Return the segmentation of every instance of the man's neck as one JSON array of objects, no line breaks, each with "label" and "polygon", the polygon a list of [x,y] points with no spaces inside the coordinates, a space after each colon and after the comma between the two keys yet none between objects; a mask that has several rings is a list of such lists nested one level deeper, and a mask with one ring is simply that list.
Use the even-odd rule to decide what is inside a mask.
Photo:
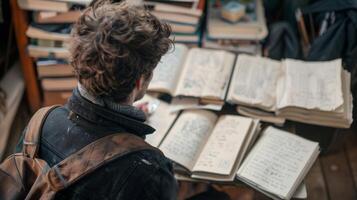
[{"label": "man's neck", "polygon": [[134,102],[133,98],[131,98],[131,97],[126,100],[122,102],[116,102],[109,99],[99,98],[101,97],[96,97],[92,95],[79,83],[78,84],[78,89],[81,96],[93,103],[104,107],[115,108],[119,106],[132,106]]},{"label": "man's neck", "polygon": [[97,98],[88,93],[84,87],[82,85],[78,84],[78,89],[80,97],[81,96],[92,103],[109,109],[113,111],[121,113],[128,114],[144,121],[146,117],[144,112],[139,109],[132,106],[134,100],[135,99],[131,98],[127,101],[121,103],[117,103],[109,100],[110,99]]}]

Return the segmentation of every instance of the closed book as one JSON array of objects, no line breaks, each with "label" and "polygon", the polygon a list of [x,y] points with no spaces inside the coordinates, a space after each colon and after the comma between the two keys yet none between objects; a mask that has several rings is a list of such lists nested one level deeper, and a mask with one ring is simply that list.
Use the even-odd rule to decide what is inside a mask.
[{"label": "closed book", "polygon": [[197,25],[200,19],[200,17],[194,16],[190,16],[185,14],[181,14],[168,12],[155,11],[151,11],[151,13],[161,20],[171,22],[181,23],[184,24]]},{"label": "closed book", "polygon": [[55,64],[51,65],[47,65],[37,66],[38,77],[40,78],[59,77],[69,77],[74,76],[73,68],[68,64]]},{"label": "closed book", "polygon": [[27,36],[31,38],[46,40],[62,41],[67,42],[68,42],[70,38],[70,34],[66,34],[60,33],[52,32],[42,29],[35,27],[30,25],[27,30],[26,33]]},{"label": "closed book", "polygon": [[62,12],[55,12],[43,11],[35,12],[34,15],[34,21],[37,23],[44,23],[42,24],[49,23],[53,24],[62,23],[75,23],[80,16],[81,15],[81,11],[75,10],[74,11]]},{"label": "closed book", "polygon": [[69,50],[66,48],[47,47],[36,46],[34,45],[29,45],[28,48],[29,56],[35,58],[45,58],[49,57],[52,58],[65,59],[69,59],[70,55]]},{"label": "closed book", "polygon": [[20,8],[26,10],[45,11],[65,12],[69,11],[70,9],[70,5],[65,2],[54,1],[50,0],[17,0],[18,4]]},{"label": "closed book", "polygon": [[43,90],[48,91],[71,91],[77,86],[77,82],[76,78],[47,78],[41,80],[41,83]]}]

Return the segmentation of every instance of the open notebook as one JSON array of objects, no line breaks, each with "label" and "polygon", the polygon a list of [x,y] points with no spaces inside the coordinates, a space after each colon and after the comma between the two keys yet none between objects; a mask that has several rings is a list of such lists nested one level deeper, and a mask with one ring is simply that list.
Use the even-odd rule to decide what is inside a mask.
[{"label": "open notebook", "polygon": [[261,135],[259,139],[254,146],[245,159],[242,165],[237,172],[237,178],[274,199],[290,199],[297,189],[317,158],[320,151],[318,143],[310,141],[300,137],[272,127],[268,127]]},{"label": "open notebook", "polygon": [[176,163],[176,172],[188,175],[194,178],[216,181],[230,182],[234,181],[237,169],[250,145],[257,135],[258,125],[258,121],[248,118],[238,116],[224,115],[219,117],[212,112],[203,110],[185,110],[179,117],[159,146],[165,155]]}]

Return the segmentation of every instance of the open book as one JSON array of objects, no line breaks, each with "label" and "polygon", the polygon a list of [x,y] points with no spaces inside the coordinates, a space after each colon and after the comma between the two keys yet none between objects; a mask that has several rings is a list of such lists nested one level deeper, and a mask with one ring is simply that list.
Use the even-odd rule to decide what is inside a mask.
[{"label": "open book", "polygon": [[185,110],[178,118],[159,146],[165,155],[176,163],[176,172],[191,176],[192,178],[215,181],[230,182],[234,181],[238,167],[241,163],[245,154],[257,135],[259,122],[250,118],[228,115],[218,116],[212,112],[204,110]]},{"label": "open book", "polygon": [[149,86],[149,91],[163,92],[175,96],[187,96],[200,98],[208,102],[217,103],[223,103],[228,87],[229,81],[232,71],[234,65],[235,55],[225,51],[194,48],[189,50],[186,46],[176,43],[174,52],[170,52],[164,56],[154,71],[154,76]]},{"label": "open book", "polygon": [[297,189],[318,156],[319,152],[319,147],[318,143],[307,140],[300,137],[272,127],[265,129],[237,172],[237,178],[274,199],[290,199]]},{"label": "open book", "polygon": [[[348,128],[352,122],[352,96],[350,90],[350,77],[349,73],[343,70],[341,60],[339,59],[331,61],[317,62],[308,62],[290,59],[287,59],[281,62],[262,57],[240,54],[238,58],[227,97],[227,101],[233,104],[250,107],[250,108],[238,108],[241,114],[259,118],[259,113],[266,119],[269,114],[262,111],[270,112],[270,118],[278,117],[301,122],[335,127]],[[261,110],[258,112],[251,109],[253,107]]]}]

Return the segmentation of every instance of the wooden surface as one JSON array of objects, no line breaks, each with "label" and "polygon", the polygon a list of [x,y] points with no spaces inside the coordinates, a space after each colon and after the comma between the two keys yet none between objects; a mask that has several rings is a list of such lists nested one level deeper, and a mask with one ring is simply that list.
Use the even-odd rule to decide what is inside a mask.
[{"label": "wooden surface", "polygon": [[307,184],[308,199],[313,200],[328,200],[328,193],[323,175],[323,172],[322,172],[320,160],[318,159],[313,166],[307,176],[305,180],[306,186]]},{"label": "wooden surface", "polygon": [[35,69],[33,65],[33,60],[29,56],[27,50],[28,39],[25,34],[28,26],[28,22],[27,15],[28,13],[20,9],[17,4],[17,0],[10,0],[11,6],[12,19],[15,31],[16,39],[23,73],[26,85],[26,90],[27,100],[30,106],[30,110],[33,112],[40,108],[42,105],[41,95]]},{"label": "wooden surface", "polygon": [[322,168],[326,182],[327,190],[329,191],[329,195],[331,199],[357,200],[356,189],[354,185],[353,175],[351,170],[349,164],[346,153],[343,148],[337,152],[332,153],[324,156],[320,158],[321,164],[322,164]]},{"label": "wooden surface", "polygon": [[[357,200],[357,133],[350,131],[343,131],[338,134],[342,141],[333,151],[320,156],[318,160],[314,164],[307,176],[305,180],[309,200]],[[22,102],[14,122],[11,133],[12,136],[9,141],[7,150],[5,154],[8,155],[13,152],[16,144],[22,131],[26,125],[29,118],[29,112],[24,102]],[[231,186],[214,186],[214,189],[228,193],[232,200],[263,200],[270,199],[258,192],[257,192],[246,186],[240,186],[235,188]],[[204,184],[196,184],[191,187],[192,183],[181,184],[180,196],[180,200],[193,196],[198,192],[206,191],[209,186]],[[193,198],[189,200],[199,200],[199,198]],[[223,199],[216,199],[219,200],[225,200]],[[204,198],[206,200],[210,199]]]},{"label": "wooden surface", "polygon": [[352,172],[355,189],[357,188],[357,134],[348,134],[345,140],[346,142],[345,150],[349,164],[351,172]]}]

